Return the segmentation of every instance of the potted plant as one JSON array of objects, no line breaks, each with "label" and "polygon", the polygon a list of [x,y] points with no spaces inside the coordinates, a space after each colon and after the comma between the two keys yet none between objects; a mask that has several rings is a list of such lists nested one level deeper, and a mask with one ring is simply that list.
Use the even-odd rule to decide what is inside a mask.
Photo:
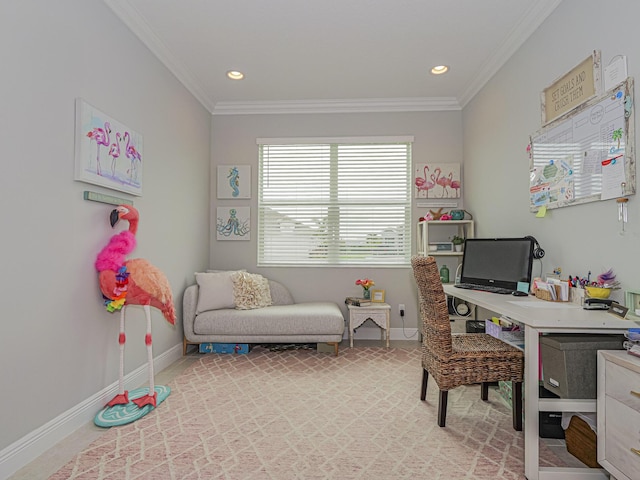
[{"label": "potted plant", "polygon": [[464,242],[464,238],[457,235],[453,235],[452,242],[454,246],[455,250],[455,251],[460,252],[462,251],[462,247]]}]

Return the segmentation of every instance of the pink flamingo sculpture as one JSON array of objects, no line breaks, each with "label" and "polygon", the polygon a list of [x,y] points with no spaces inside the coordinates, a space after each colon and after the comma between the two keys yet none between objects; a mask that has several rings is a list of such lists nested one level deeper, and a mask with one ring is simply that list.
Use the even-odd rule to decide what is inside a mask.
[{"label": "pink flamingo sculpture", "polygon": [[[429,169],[426,164],[423,169],[424,174],[424,178],[420,177],[416,177],[415,182],[418,191],[426,191],[426,198],[429,198],[429,190],[433,188],[436,184],[432,181],[427,181],[427,173]],[[433,174],[431,177],[433,178]]]},{"label": "pink flamingo sculpture", "polygon": [[458,180],[453,180],[453,172],[449,172],[449,181],[450,187],[456,191],[456,198],[459,198],[459,190],[461,186],[460,181]]},{"label": "pink flamingo sculpture", "polygon": [[123,139],[126,141],[125,154],[130,161],[131,165],[129,171],[128,169],[130,183],[131,181],[132,183],[134,171],[136,174],[136,180],[137,178],[137,165],[136,161],[140,162],[142,161],[140,153],[138,152],[133,144],[130,144],[130,136],[129,132],[125,132]]},{"label": "pink flamingo sculpture", "polygon": [[132,400],[140,408],[149,404],[155,407],[157,395],[154,384],[150,306],[158,308],[169,323],[175,324],[176,315],[170,285],[163,273],[145,259],[129,259],[124,258],[135,248],[139,215],[136,209],[129,205],[120,205],[111,212],[110,221],[112,228],[121,219],[129,221],[129,228],[113,236],[110,241],[97,256],[95,266],[99,273],[99,283],[108,311],[121,310],[119,339],[120,355],[119,392],[106,406],[123,405],[129,404],[128,391],[124,391],[124,346],[126,341],[125,330],[125,310],[128,305],[139,305],[143,306],[147,322],[145,341],[148,356],[149,388],[147,395]]},{"label": "pink flamingo sculpture", "polygon": [[119,157],[121,152],[120,147],[121,136],[118,131],[116,134],[116,142],[112,143],[109,150],[109,154],[112,158],[112,163],[111,167],[112,175],[115,179],[116,162]]},{"label": "pink flamingo sculpture", "polygon": [[100,157],[100,147],[101,145],[109,147],[110,139],[109,134],[111,133],[110,124],[109,122],[104,122],[104,129],[97,127],[95,127],[89,132],[85,135],[96,142],[97,150],[97,167],[96,174],[101,175]]}]

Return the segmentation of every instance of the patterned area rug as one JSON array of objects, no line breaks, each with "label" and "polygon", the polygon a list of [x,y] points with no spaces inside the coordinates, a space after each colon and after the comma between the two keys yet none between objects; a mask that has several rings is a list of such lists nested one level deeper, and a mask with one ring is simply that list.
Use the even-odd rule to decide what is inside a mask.
[{"label": "patterned area rug", "polygon": [[[523,433],[512,430],[510,411],[493,389],[487,402],[480,401],[480,386],[459,388],[450,392],[446,429],[437,426],[437,388],[430,382],[426,403],[419,400],[421,374],[419,349],[387,349],[378,347],[343,349],[339,357],[309,350],[271,351],[257,346],[247,355],[205,354],[169,384],[172,393],[162,405],[139,421],[109,430],[49,479],[275,479],[394,479],[399,478],[458,479],[524,479]],[[542,466],[561,465],[553,454],[543,449]]]}]

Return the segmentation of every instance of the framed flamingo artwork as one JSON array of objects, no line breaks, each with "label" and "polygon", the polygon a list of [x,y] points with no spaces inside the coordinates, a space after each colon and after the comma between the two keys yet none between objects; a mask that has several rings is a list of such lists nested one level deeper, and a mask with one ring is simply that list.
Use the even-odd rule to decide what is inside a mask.
[{"label": "framed flamingo artwork", "polygon": [[251,165],[219,165],[217,169],[217,199],[247,199],[251,198]]},{"label": "framed flamingo artwork", "polygon": [[454,163],[441,163],[437,164],[415,164],[414,177],[415,198],[426,199],[435,199],[460,198],[461,194],[461,187],[460,164]]},{"label": "framed flamingo artwork", "polygon": [[250,207],[217,207],[216,212],[217,217],[216,222],[216,240],[250,240]]},{"label": "framed flamingo artwork", "polygon": [[82,99],[76,99],[75,166],[75,180],[81,181],[132,194],[138,196],[142,196],[143,166],[143,139],[142,135],[87,103]]}]

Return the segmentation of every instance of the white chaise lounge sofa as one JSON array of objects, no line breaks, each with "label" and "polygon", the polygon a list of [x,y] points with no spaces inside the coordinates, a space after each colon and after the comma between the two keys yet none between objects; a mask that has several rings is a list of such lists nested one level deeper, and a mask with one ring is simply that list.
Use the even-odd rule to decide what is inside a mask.
[{"label": "white chaise lounge sofa", "polygon": [[[261,294],[253,292],[249,294],[249,308],[245,310],[247,301],[239,307],[235,304],[238,299],[238,281],[229,283],[230,279],[237,278],[239,272],[209,272],[205,274],[196,274],[197,284],[187,287],[183,296],[183,323],[184,331],[183,354],[186,354],[188,345],[206,343],[238,343],[253,344],[276,343],[326,343],[334,346],[335,355],[338,356],[338,346],[343,337],[345,326],[344,316],[336,303],[324,301],[316,302],[295,303],[288,289],[281,283],[263,278],[263,286],[268,292],[267,298],[261,298]],[[253,275],[244,273],[245,280]],[[229,280],[225,280],[225,273]]]}]

